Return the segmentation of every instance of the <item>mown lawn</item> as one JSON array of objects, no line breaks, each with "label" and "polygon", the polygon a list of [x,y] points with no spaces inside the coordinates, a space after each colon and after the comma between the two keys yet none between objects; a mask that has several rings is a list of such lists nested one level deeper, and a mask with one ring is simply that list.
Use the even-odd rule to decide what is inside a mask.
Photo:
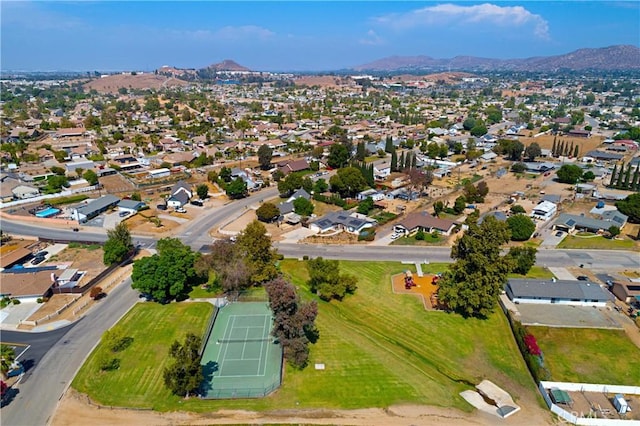
[{"label": "mown lawn", "polygon": [[579,236],[568,235],[556,246],[561,249],[599,249],[622,250],[631,250],[636,246],[633,240],[620,240],[616,239],[614,240],[600,236],[577,237]]},{"label": "mown lawn", "polygon": [[176,339],[182,341],[188,332],[203,335],[208,320],[214,308],[210,303],[173,303],[166,305],[149,302],[138,304],[115,326],[125,331],[125,336],[133,338],[131,345],[121,352],[113,355],[120,360],[120,369],[103,373],[96,364],[99,353],[109,350],[100,345],[94,350],[80,370],[73,382],[74,388],[89,395],[93,399],[103,404],[116,406],[160,408],[179,404],[179,398],[173,396],[164,386],[162,375],[163,369],[171,362],[168,352],[171,345]]},{"label": "mown lawn", "polygon": [[638,385],[640,374],[640,349],[632,343],[623,331],[614,330],[580,329],[537,327],[526,327],[535,336],[538,344],[543,353],[546,367],[550,370],[552,380],[561,381],[629,385]]},{"label": "mown lawn", "polygon": [[521,278],[542,279],[549,279],[553,278],[553,273],[548,269],[544,267],[540,266],[534,265],[528,273],[528,274],[524,275],[513,273],[508,276],[510,278]]},{"label": "mown lawn", "polygon": [[[466,319],[454,314],[425,311],[418,298],[392,294],[390,276],[402,272],[408,267],[398,262],[341,262],[342,272],[356,275],[359,280],[357,293],[339,302],[319,302],[319,313],[316,324],[320,332],[320,339],[311,348],[309,367],[300,371],[286,366],[282,388],[267,398],[247,400],[200,400],[196,398],[181,401],[164,390],[161,377],[168,347],[176,336],[185,333],[185,329],[203,329],[207,318],[194,322],[193,315],[184,321],[181,303],[164,306],[143,304],[167,312],[141,324],[138,307],[119,324],[129,330],[141,330],[135,334],[136,343],[125,352],[135,355],[155,351],[154,357],[141,359],[131,366],[123,361],[120,371],[109,373],[96,373],[92,355],[73,385],[103,404],[154,408],[165,411],[178,409],[202,412],[223,409],[271,410],[293,408],[351,408],[384,407],[400,403],[409,403],[451,407],[471,412],[472,408],[458,394],[486,378],[503,387],[517,399],[535,400],[535,388],[513,339],[506,319],[499,309],[486,320]],[[306,269],[303,262],[288,259],[280,262],[281,271],[297,286],[304,300],[316,299],[306,289]],[[422,269],[426,272],[442,272],[446,264],[431,264]],[[146,326],[162,329],[161,337],[147,331]],[[314,370],[313,363],[325,363],[326,370]]]}]

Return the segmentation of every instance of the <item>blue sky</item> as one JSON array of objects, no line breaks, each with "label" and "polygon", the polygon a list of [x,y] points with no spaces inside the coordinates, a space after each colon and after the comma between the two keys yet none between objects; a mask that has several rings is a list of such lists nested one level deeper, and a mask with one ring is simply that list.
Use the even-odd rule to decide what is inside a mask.
[{"label": "blue sky", "polygon": [[437,58],[448,58],[461,55],[501,58],[519,58],[567,53],[581,47],[603,47],[618,44],[640,45],[640,1],[491,2],[347,1],[172,2],[164,1],[116,2],[4,1],[0,2],[1,68],[5,70],[150,70],[165,65],[196,69],[228,58],[254,70],[277,71],[316,71],[348,68],[393,55],[425,55]]}]

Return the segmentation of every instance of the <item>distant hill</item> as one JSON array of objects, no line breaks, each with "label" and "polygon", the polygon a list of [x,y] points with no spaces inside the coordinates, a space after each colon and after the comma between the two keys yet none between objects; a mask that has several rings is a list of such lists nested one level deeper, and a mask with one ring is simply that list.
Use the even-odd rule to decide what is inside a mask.
[{"label": "distant hill", "polygon": [[163,75],[159,75],[148,73],[133,75],[129,73],[124,73],[120,74],[114,74],[91,80],[83,85],[84,89],[89,90],[94,89],[101,93],[109,93],[116,94],[120,88],[137,89],[153,89],[157,90],[162,88],[187,85],[188,83],[180,79],[174,77]]},{"label": "distant hill", "polygon": [[640,47],[629,45],[617,45],[603,48],[586,48],[562,55],[521,59],[502,59],[482,58],[470,56],[459,56],[448,59],[437,59],[427,56],[394,56],[380,59],[370,63],[353,67],[354,71],[430,71],[453,70],[484,71],[525,71],[544,72],[564,70],[600,70],[604,71],[613,70],[640,70]]},{"label": "distant hill", "polygon": [[229,59],[222,60],[222,62],[210,65],[207,68],[211,70],[218,71],[226,71],[247,72],[251,71],[250,69],[240,65],[234,61]]}]

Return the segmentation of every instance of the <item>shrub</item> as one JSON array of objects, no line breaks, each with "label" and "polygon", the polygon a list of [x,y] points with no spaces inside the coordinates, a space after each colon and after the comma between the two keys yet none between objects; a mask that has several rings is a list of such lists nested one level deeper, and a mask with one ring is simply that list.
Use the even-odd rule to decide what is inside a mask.
[{"label": "shrub", "polygon": [[103,352],[98,355],[97,360],[98,366],[101,371],[112,371],[118,369],[120,365],[120,359],[111,356],[111,355]]},{"label": "shrub", "polygon": [[416,240],[421,241],[425,240],[425,234],[423,230],[421,229],[419,229],[416,234],[415,237]]},{"label": "shrub", "polygon": [[99,299],[102,295],[103,293],[103,289],[99,286],[95,286],[91,288],[90,293],[90,298],[94,299],[95,300]]},{"label": "shrub", "polygon": [[22,302],[18,299],[14,299],[16,298],[12,299],[12,303],[15,305],[17,305],[21,303]]}]

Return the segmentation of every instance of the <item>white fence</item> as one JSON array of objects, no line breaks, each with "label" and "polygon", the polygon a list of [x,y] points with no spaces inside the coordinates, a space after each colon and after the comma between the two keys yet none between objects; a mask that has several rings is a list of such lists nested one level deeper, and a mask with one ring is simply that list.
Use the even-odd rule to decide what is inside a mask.
[{"label": "white fence", "polygon": [[18,200],[13,201],[4,203],[0,202],[0,208],[3,208],[21,205],[24,204],[32,203],[43,200],[68,196],[79,193],[88,192],[93,191],[99,189],[98,184],[93,186],[85,187],[72,190],[68,190],[62,191],[58,193],[52,194],[45,194],[30,198]]},{"label": "white fence", "polygon": [[541,381],[538,386],[540,393],[551,411],[570,423],[577,425],[592,426],[640,426],[640,421],[636,420],[610,419],[594,418],[578,417],[577,412],[570,412],[553,403],[547,392],[547,389],[556,388],[566,391],[579,392],[614,393],[640,395],[640,386],[611,385],[563,382],[559,382]]}]

